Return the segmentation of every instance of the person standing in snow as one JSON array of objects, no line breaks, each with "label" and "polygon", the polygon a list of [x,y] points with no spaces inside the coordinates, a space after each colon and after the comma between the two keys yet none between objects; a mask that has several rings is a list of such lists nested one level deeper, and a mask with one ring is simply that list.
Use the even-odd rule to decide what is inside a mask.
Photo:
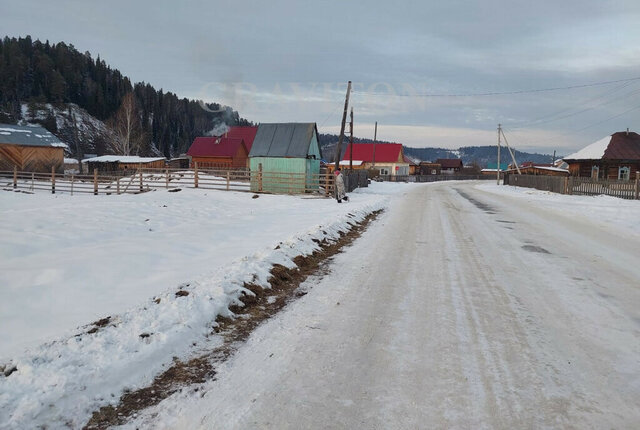
[{"label": "person standing in snow", "polygon": [[348,202],[348,198],[345,192],[345,187],[343,177],[339,168],[334,171],[335,179],[335,195],[338,203],[341,203],[343,199]]}]

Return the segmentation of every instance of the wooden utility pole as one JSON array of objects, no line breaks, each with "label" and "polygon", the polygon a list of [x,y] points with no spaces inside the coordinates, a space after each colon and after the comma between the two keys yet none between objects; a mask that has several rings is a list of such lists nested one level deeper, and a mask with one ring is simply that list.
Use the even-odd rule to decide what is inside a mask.
[{"label": "wooden utility pole", "polygon": [[372,167],[372,168],[375,167],[375,154],[376,148],[377,130],[377,120],[375,123],[374,131],[373,148]]},{"label": "wooden utility pole", "polygon": [[497,185],[499,185],[500,181],[500,160],[501,156],[500,153],[501,148],[500,144],[501,134],[501,124],[498,124],[498,133],[497,154]]},{"label": "wooden utility pole", "polygon": [[348,107],[350,93],[351,91],[351,81],[348,81],[348,83],[345,102],[342,120],[341,125],[341,129],[340,133],[337,147],[336,152],[335,169],[337,170],[339,168],[339,164],[341,156],[341,150],[344,132]]},{"label": "wooden utility pole", "polygon": [[353,107],[351,107],[350,116],[350,155],[349,160],[350,158],[350,162],[349,166],[350,170],[353,170]]},{"label": "wooden utility pole", "polygon": [[504,132],[500,127],[500,130],[505,141],[505,143],[510,154],[517,171],[520,176],[521,172],[517,162],[513,151],[508,143],[506,136],[505,137]]}]

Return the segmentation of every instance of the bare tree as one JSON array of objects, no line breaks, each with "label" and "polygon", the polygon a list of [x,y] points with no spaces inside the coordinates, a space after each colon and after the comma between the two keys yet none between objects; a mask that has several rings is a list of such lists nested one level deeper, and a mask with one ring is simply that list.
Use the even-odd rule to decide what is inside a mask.
[{"label": "bare tree", "polygon": [[113,139],[110,146],[115,153],[121,155],[128,155],[137,154],[142,148],[145,138],[145,134],[142,126],[139,112],[136,104],[134,95],[130,92],[124,96],[121,106],[108,123],[113,133]]}]

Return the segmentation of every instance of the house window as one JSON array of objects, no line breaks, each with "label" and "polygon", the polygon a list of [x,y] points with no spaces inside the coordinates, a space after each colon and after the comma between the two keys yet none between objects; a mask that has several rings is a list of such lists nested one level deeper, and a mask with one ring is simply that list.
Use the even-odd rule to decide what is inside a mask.
[{"label": "house window", "polygon": [[598,179],[599,175],[599,166],[592,166],[591,171],[591,178],[596,179]]},{"label": "house window", "polygon": [[384,168],[380,168],[380,175],[388,175],[390,174],[388,169]]},{"label": "house window", "polygon": [[620,166],[618,170],[618,179],[621,180],[628,181],[630,178],[630,167],[626,166]]}]

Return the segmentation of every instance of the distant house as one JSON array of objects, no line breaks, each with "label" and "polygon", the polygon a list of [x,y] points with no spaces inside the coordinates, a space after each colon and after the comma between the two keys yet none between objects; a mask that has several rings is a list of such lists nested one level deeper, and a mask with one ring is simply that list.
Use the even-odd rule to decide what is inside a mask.
[{"label": "distant house", "polygon": [[419,169],[419,175],[440,175],[441,173],[441,168],[442,166],[438,163],[426,162],[422,161],[424,162],[420,162]]},{"label": "distant house", "polygon": [[225,137],[234,138],[243,140],[248,152],[250,152],[257,132],[258,128],[257,126],[233,126],[229,128],[228,132],[224,134]]},{"label": "distant house", "polygon": [[165,158],[159,157],[146,157],[132,156],[110,155],[104,155],[96,157],[84,159],[82,162],[87,165],[88,171],[91,174],[96,168],[99,173],[112,172],[112,173],[119,172],[135,171],[140,168],[165,168]]},{"label": "distant house", "polygon": [[461,172],[463,168],[463,163],[461,159],[436,159],[436,163],[441,165],[441,174],[453,174]]},{"label": "distant house", "polygon": [[23,126],[0,124],[0,170],[13,170],[15,166],[20,171],[33,171],[50,172],[53,167],[57,171],[62,171],[64,163],[64,151],[68,146],[51,133],[42,127]]},{"label": "distant house", "polygon": [[409,175],[409,162],[405,161],[402,144],[394,143],[387,144],[368,142],[366,143],[356,143],[348,145],[341,162],[346,162],[347,167],[350,159],[356,162],[361,162],[361,168],[368,169],[378,169],[381,175]]},{"label": "distant house", "polygon": [[194,167],[196,162],[199,168],[246,168],[248,164],[248,156],[249,152],[243,138],[233,138],[222,136],[220,137],[197,137],[192,144],[187,152],[191,160],[191,167]]},{"label": "distant house", "polygon": [[[523,163],[519,167],[521,174],[526,175],[533,175],[556,176],[569,176],[569,171],[566,169],[557,167],[552,164],[536,163],[528,161]],[[505,171],[508,173],[513,174],[517,174],[517,168],[510,166],[511,167]]]},{"label": "distant house", "polygon": [[589,177],[596,179],[630,180],[637,179],[637,173],[640,169],[640,135],[634,132],[624,131],[615,133],[587,146],[581,150],[562,158],[569,166],[569,171],[572,176]]},{"label": "distant house", "polygon": [[419,168],[420,160],[415,159],[412,157],[403,154],[404,161],[409,164],[409,175],[417,175],[418,173]]},{"label": "distant house", "polygon": [[[481,174],[486,175],[492,176],[496,176],[497,174],[497,168],[498,164],[496,163],[488,163],[486,168],[485,168],[481,170]],[[500,163],[500,168],[501,176],[504,171],[508,170],[508,163]]]},{"label": "distant house", "polygon": [[255,192],[259,191],[275,193],[303,193],[307,190],[317,188],[319,184],[320,162],[322,155],[318,140],[318,136],[316,123],[266,123],[259,125],[249,156],[249,162],[251,173],[251,190]]}]

